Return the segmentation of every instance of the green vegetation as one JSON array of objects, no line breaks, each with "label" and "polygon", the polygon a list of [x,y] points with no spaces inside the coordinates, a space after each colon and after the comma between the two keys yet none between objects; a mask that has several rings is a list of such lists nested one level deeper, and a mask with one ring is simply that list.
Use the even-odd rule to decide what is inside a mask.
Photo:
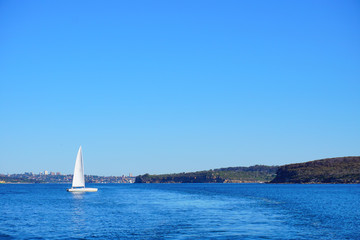
[{"label": "green vegetation", "polygon": [[260,182],[267,182],[272,180],[275,176],[276,171],[278,167],[276,166],[272,166],[256,165],[249,167],[234,167],[217,169],[213,170],[193,172],[172,174],[152,175],[147,174],[138,176],[135,181],[135,183],[223,183],[227,183]]},{"label": "green vegetation", "polygon": [[173,174],[151,175],[148,174],[137,176],[135,183],[226,183],[231,182],[235,183],[256,182],[285,183],[360,183],[360,157],[341,157],[339,158],[335,158],[325,159],[295,164],[291,164],[278,167],[276,166],[268,166],[258,165],[250,167],[236,167],[224,168],[206,171]]},{"label": "green vegetation", "polygon": [[360,157],[343,157],[339,158],[335,158],[325,159],[302,163],[294,164],[287,165],[279,167],[276,178],[271,181],[271,183],[360,183]]},{"label": "green vegetation", "polygon": [[0,175],[0,183],[42,183],[42,181],[37,181],[32,179],[28,179],[20,177],[10,177],[2,175]]}]

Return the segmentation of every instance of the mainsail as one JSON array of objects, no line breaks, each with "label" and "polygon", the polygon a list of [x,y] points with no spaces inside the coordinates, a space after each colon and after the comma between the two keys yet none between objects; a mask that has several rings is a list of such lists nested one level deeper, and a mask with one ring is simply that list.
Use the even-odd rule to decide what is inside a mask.
[{"label": "mainsail", "polygon": [[73,189],[75,187],[85,187],[84,168],[83,164],[82,149],[80,145],[80,147],[77,156],[75,165],[73,178],[72,185]]}]

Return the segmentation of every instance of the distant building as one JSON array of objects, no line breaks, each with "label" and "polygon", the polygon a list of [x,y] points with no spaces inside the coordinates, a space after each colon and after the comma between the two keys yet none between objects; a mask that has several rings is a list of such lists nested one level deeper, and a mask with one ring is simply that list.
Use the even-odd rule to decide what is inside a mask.
[{"label": "distant building", "polygon": [[48,175],[49,174],[47,170],[45,170],[44,173],[44,175]]},{"label": "distant building", "polygon": [[50,175],[55,175],[55,172],[50,172]]},{"label": "distant building", "polygon": [[59,172],[57,172],[56,175],[61,175],[61,173]]}]

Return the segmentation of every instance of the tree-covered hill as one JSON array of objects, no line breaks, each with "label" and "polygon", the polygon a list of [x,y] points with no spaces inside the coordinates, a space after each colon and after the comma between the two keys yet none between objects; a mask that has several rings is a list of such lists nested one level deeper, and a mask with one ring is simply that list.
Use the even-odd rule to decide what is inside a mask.
[{"label": "tree-covered hill", "polygon": [[224,183],[229,182],[227,183],[258,182],[267,182],[272,180],[275,176],[278,166],[272,166],[256,165],[249,167],[233,167],[217,169],[205,171],[172,174],[152,175],[147,174],[138,176],[135,181],[135,183]]},{"label": "tree-covered hill", "polygon": [[286,165],[279,167],[276,177],[270,183],[360,183],[360,157],[340,157],[338,158],[332,158],[313,161],[303,163],[293,164]]}]

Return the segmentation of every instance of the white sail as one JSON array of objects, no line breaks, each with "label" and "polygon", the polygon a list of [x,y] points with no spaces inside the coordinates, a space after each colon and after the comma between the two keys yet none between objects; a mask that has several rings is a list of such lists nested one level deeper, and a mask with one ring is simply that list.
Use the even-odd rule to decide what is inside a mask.
[{"label": "white sail", "polygon": [[79,193],[86,192],[95,192],[99,189],[95,188],[85,188],[84,168],[82,153],[82,149],[80,145],[75,164],[73,179],[72,184],[72,188],[66,190],[69,192]]},{"label": "white sail", "polygon": [[73,179],[72,183],[72,187],[85,187],[84,169],[82,153],[82,149],[80,145],[77,156],[75,164]]}]

